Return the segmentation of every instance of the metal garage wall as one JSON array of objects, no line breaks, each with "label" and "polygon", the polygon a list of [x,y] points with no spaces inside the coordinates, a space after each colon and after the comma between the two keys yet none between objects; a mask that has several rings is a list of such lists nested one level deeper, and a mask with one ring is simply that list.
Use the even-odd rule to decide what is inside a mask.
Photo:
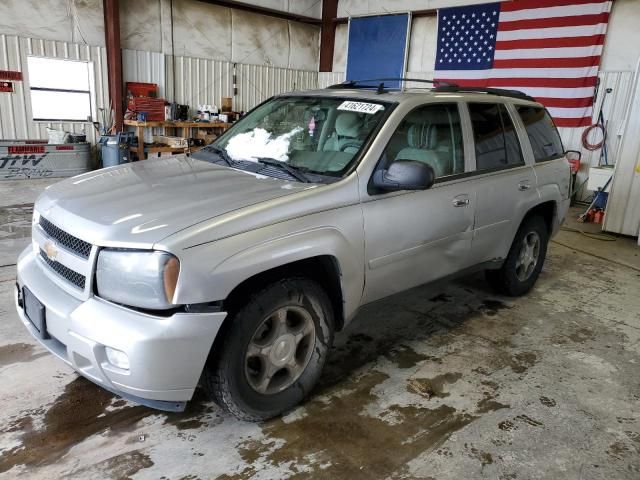
[{"label": "metal garage wall", "polygon": [[126,49],[122,49],[123,82],[141,82],[158,84],[159,88],[159,95],[162,97],[166,95],[165,86],[165,57],[162,53]]},{"label": "metal garage wall", "polygon": [[[189,105],[194,109],[200,104],[220,104],[221,98],[233,96],[233,63],[229,62],[181,56],[175,56],[175,71],[176,79],[175,88],[176,102]],[[257,65],[237,64],[236,69],[238,93],[234,100],[234,109],[247,111],[262,101],[275,94],[295,90],[304,90],[317,88],[318,72]],[[165,58],[166,72],[166,96],[170,99],[173,89],[173,69],[170,55]]]},{"label": "metal garage wall", "polygon": [[345,81],[345,73],[341,72],[320,72],[318,75],[318,88],[325,88],[331,85],[337,84]]},{"label": "metal garage wall", "polygon": [[91,123],[77,122],[34,122],[31,118],[31,111],[29,85],[27,66],[27,56],[32,55],[55,58],[91,61],[94,73],[93,84],[95,104],[97,108],[108,108],[109,102],[107,79],[106,52],[103,47],[93,47],[75,43],[36,39],[5,35],[0,35],[0,69],[23,71],[23,82],[14,82],[14,93],[0,93],[0,138],[9,139],[47,139],[46,126],[78,133],[86,132],[88,141],[95,142],[95,131]]},{"label": "metal garage wall", "polygon": [[[597,119],[597,115],[604,101],[604,114],[608,132],[607,143],[609,164],[615,163],[618,155],[623,125],[632,87],[633,71],[601,71],[599,75],[600,81],[599,93],[594,110],[594,123]],[[581,185],[589,176],[588,170],[590,166],[598,166],[601,150],[589,151],[582,147],[582,135],[585,128],[560,128],[559,132],[565,149],[582,151],[582,159],[581,168],[579,172],[577,185]],[[580,193],[580,199],[584,200],[591,195],[584,187]],[[613,91],[605,96],[604,92],[608,87]]]}]

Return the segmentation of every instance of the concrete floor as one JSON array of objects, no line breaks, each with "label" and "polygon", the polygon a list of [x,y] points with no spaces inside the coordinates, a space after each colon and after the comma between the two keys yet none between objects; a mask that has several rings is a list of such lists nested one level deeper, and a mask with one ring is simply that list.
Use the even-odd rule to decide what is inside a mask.
[{"label": "concrete floor", "polygon": [[505,299],[489,292],[480,274],[442,285],[418,288],[366,307],[338,339],[319,387],[307,402],[283,418],[260,424],[238,422],[204,399],[200,392],[184,414],[164,414],[123,401],[86,381],[34,343],[20,323],[13,307],[14,250],[28,241],[29,204],[46,182],[0,182],[0,242],[2,255],[0,281],[0,478],[61,478],[263,479],[286,478],[370,479],[374,478],[467,479],[473,478],[526,479],[640,479],[640,288],[640,248],[629,238],[603,243],[566,230],[551,244],[548,259],[536,288],[527,298]]}]

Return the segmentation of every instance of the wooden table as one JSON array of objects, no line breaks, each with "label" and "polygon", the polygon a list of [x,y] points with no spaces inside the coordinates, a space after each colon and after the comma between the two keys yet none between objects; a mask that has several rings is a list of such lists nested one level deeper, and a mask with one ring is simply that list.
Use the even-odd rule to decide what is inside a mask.
[{"label": "wooden table", "polygon": [[[168,146],[154,146],[144,147],[144,128],[156,127],[163,128],[163,134],[168,129],[174,129],[174,135],[186,138],[190,138],[190,131],[192,128],[199,129],[214,129],[220,131],[225,131],[233,124],[221,122],[204,122],[182,121],[150,121],[144,122],[133,120],[124,120],[124,125],[136,128],[137,146],[130,146],[130,151],[136,153],[139,160],[147,159],[146,154],[149,153],[169,152],[186,153],[190,147],[184,147],[176,148]],[[178,129],[181,129],[181,135],[178,134]]]}]

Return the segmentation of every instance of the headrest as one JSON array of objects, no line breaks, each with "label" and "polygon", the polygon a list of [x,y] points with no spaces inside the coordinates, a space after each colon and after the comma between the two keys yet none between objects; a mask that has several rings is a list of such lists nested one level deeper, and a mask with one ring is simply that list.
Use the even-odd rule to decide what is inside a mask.
[{"label": "headrest", "polygon": [[432,124],[431,125],[421,124],[413,124],[408,128],[407,135],[407,141],[409,146],[413,148],[424,149],[434,149],[437,143],[437,126]]},{"label": "headrest", "polygon": [[342,137],[358,138],[361,135],[362,121],[357,113],[353,112],[342,112],[337,116],[335,124],[335,130],[338,135]]}]

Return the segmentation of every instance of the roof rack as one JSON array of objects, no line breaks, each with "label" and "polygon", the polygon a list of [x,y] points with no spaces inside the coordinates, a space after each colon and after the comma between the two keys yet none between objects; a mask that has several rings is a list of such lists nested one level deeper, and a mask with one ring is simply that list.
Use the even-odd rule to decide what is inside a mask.
[{"label": "roof rack", "polygon": [[[454,83],[444,81],[398,77],[399,78],[382,78],[374,79],[352,80],[332,85],[326,88],[331,89],[376,89],[377,93],[385,93],[388,89],[383,82],[397,81],[398,82],[409,82],[428,83],[434,85],[433,91],[438,92],[463,93],[467,92],[472,93],[483,93],[487,94],[533,101],[537,101],[534,98],[518,90],[494,88],[472,87],[468,87],[460,86]],[[378,85],[372,85],[375,81]]]},{"label": "roof rack", "polygon": [[473,93],[485,93],[490,95],[494,95],[506,97],[515,98],[532,101],[536,101],[534,98],[521,91],[517,90],[494,88],[472,87],[465,87],[444,85],[435,87],[432,91],[439,92],[449,92],[462,93],[466,92]]},{"label": "roof rack", "polygon": [[[353,89],[351,88],[371,89],[375,88],[378,93],[384,93],[388,90],[383,83],[392,81],[396,82],[413,82],[434,84],[434,86],[451,87],[458,87],[457,85],[449,82],[434,80],[397,77],[399,78],[383,78],[371,79],[351,80],[328,86],[327,89]],[[374,82],[378,83],[378,85],[365,84],[368,83],[372,83]]]}]

